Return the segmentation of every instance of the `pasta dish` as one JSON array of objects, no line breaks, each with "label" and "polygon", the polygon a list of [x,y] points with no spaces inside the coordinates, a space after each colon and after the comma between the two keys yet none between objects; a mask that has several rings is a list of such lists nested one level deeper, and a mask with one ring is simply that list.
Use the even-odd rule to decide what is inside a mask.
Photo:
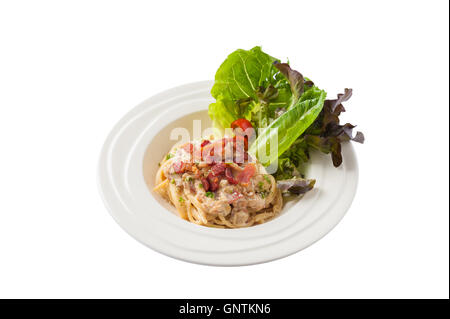
[{"label": "pasta dish", "polygon": [[364,135],[359,131],[353,134],[354,125],[340,122],[340,115],[346,111],[342,103],[348,101],[352,95],[352,89],[346,89],[334,99],[327,99],[327,93],[311,80],[292,68],[290,63],[284,63],[261,50],[261,46],[247,50],[239,49],[229,54],[217,71],[211,92],[214,102],[208,105],[208,113],[215,129],[221,132],[221,138],[197,139],[174,146],[161,162],[156,177],[154,191],[169,201],[176,209],[180,217],[190,222],[204,226],[226,228],[238,228],[262,224],[279,215],[288,198],[302,196],[314,188],[316,180],[305,177],[311,152],[321,152],[330,155],[333,165],[338,168],[342,163],[341,144],[350,141],[364,143]]}]

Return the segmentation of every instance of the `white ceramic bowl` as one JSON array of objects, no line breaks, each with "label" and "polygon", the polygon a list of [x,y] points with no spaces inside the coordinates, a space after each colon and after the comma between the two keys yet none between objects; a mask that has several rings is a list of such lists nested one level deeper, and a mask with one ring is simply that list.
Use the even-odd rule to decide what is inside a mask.
[{"label": "white ceramic bowl", "polygon": [[179,218],[172,207],[151,190],[154,185],[154,178],[160,161],[176,141],[170,140],[169,135],[172,128],[184,127],[192,131],[192,119],[201,120],[202,128],[210,127],[210,120],[207,113],[207,107],[213,100],[210,95],[211,81],[188,84],[165,91],[143,102],[122,118],[109,135],[101,152],[98,171],[98,178],[101,195],[110,213],[120,226],[138,241],[159,252],[178,259],[201,264],[230,266],[256,264],[284,257],[299,251],[315,242],[331,230],[342,218],[350,206],[357,188],[358,170],[356,157],[351,143],[343,144],[343,164],[338,168],[334,168],[329,156],[317,153],[312,154],[311,164],[306,175],[317,180],[315,188],[298,201],[288,203],[280,216],[264,224],[240,229],[217,229],[195,225]]}]

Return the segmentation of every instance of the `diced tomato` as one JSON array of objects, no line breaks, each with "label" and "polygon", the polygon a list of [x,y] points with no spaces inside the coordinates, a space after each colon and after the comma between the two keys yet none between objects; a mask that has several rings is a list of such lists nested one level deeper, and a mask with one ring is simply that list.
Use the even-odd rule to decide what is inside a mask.
[{"label": "diced tomato", "polygon": [[173,167],[175,173],[178,174],[184,173],[185,169],[185,163],[181,161],[180,161],[173,163],[172,167]]},{"label": "diced tomato", "polygon": [[214,176],[218,176],[224,172],[226,168],[226,164],[222,162],[220,162],[212,166],[211,171],[212,172]]},{"label": "diced tomato", "polygon": [[201,182],[206,193],[208,191],[210,186],[208,180],[206,178],[202,177],[201,180]]},{"label": "diced tomato", "polygon": [[[239,128],[244,132],[240,132],[240,134],[243,134],[246,130],[250,128],[253,128],[252,124],[247,120],[242,118],[236,120],[231,123],[231,128],[234,129]],[[238,131],[240,130],[235,130],[235,135]]]},{"label": "diced tomato", "polygon": [[211,171],[208,176],[209,188],[212,191],[216,191],[218,189],[220,180],[219,177],[213,175]]},{"label": "diced tomato", "polygon": [[230,184],[238,184],[238,182],[234,177],[232,173],[232,171],[230,167],[227,167],[225,170],[225,177]]},{"label": "diced tomato", "polygon": [[248,184],[248,181],[249,183],[251,177],[253,177],[256,173],[256,168],[254,164],[247,164],[243,170],[236,176],[237,181],[242,184]]}]

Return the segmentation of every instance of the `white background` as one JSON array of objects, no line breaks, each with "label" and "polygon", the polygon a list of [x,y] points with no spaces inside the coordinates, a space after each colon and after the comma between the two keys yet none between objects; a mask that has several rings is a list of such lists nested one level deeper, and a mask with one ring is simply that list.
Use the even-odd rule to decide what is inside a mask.
[{"label": "white background", "polygon": [[[428,297],[449,298],[449,262],[448,167],[449,161],[448,1],[130,1],[2,1],[0,8],[0,297],[33,297],[260,298],[403,298]],[[256,266],[225,268],[194,265],[163,256],[141,245],[120,229],[103,206],[96,184],[96,170],[100,148],[113,125],[134,106],[155,93],[185,83],[213,78],[215,71],[228,54],[238,48],[248,49],[261,44],[265,51],[282,59],[289,58],[293,66],[328,91],[330,98],[347,86],[355,89],[344,119],[356,124],[366,135],[366,145],[355,145],[360,165],[360,183],[354,203],[341,223],[324,238],[306,250],[284,259]]]}]

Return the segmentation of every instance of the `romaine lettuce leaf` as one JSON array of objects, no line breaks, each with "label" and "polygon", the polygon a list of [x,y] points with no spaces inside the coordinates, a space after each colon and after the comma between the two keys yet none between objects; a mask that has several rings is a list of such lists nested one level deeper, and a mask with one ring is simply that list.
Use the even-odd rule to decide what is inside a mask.
[{"label": "romaine lettuce leaf", "polygon": [[263,52],[260,47],[255,47],[250,50],[245,50],[239,49],[230,54],[227,58],[221,65],[215,75],[215,82],[211,92],[212,96],[216,99],[216,103],[211,104],[209,113],[216,127],[223,128],[229,122],[229,118],[225,119],[216,119],[224,109],[228,109],[235,118],[244,118],[251,121],[254,127],[259,128],[267,127],[276,116],[276,110],[281,109],[284,111],[290,104],[292,95],[289,82],[281,73],[274,64],[278,60]]},{"label": "romaine lettuce leaf", "polygon": [[215,103],[210,104],[208,109],[208,113],[213,122],[214,127],[222,129],[230,127],[231,123],[239,117],[239,111],[237,106],[233,101],[227,100],[220,96]]},{"label": "romaine lettuce leaf", "polygon": [[292,178],[294,176],[304,176],[304,164],[308,162],[310,157],[309,152],[309,146],[303,138],[299,137],[289,148],[289,149],[278,158],[278,167],[276,172],[274,175],[277,180],[280,180]]},{"label": "romaine lettuce leaf", "polygon": [[[260,133],[255,141],[250,147],[249,152],[257,157],[264,166],[270,165],[274,161],[287,150],[294,141],[310,126],[321,112],[326,96],[326,92],[315,87],[313,87],[304,93],[292,108],[284,113],[270,124],[265,130]],[[278,140],[278,153],[271,152],[267,154],[267,149],[274,149],[269,145],[274,140]],[[277,139],[273,136],[277,133]]]}]

